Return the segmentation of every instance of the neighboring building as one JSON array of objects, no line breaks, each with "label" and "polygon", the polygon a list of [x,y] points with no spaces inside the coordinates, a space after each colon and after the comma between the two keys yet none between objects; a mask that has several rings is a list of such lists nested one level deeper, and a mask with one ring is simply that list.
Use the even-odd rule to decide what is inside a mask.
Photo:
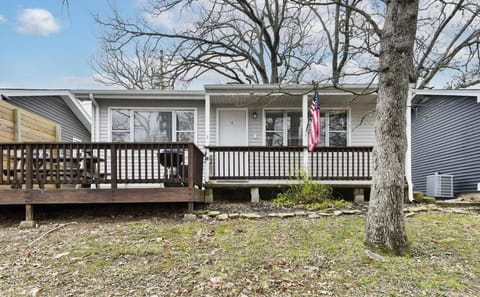
[{"label": "neighboring building", "polygon": [[32,90],[0,89],[0,96],[2,100],[9,103],[53,121],[59,124],[61,128],[61,142],[68,142],[78,141],[87,142],[91,140],[91,135],[90,130],[91,120],[90,116],[85,110],[78,100],[74,97],[70,91],[66,90]]},{"label": "neighboring building", "polygon": [[455,196],[464,193],[472,193],[480,191],[480,90],[415,90],[410,106],[411,114],[411,174],[414,191],[427,192],[427,176],[437,173],[449,175],[453,175],[453,192]]}]

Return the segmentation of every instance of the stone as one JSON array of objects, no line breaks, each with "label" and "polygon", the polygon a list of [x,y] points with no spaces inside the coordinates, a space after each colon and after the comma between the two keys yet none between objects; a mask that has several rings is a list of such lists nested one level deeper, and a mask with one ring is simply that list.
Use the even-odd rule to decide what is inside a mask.
[{"label": "stone", "polygon": [[337,210],[336,209],[333,213],[333,216],[339,216],[343,214],[343,211]]},{"label": "stone", "polygon": [[277,215],[281,218],[290,218],[295,216],[295,214],[293,213],[280,213]]},{"label": "stone", "polygon": [[237,219],[241,216],[240,215],[239,213],[233,213],[228,215],[229,219]]},{"label": "stone", "polygon": [[415,192],[414,191],[413,196],[414,201],[419,202],[423,202],[424,195],[423,192]]},{"label": "stone", "polygon": [[295,216],[300,216],[298,217],[303,216],[307,216],[307,212],[305,211],[296,211],[294,212]]},{"label": "stone", "polygon": [[217,216],[216,217],[217,221],[218,220],[224,221],[222,220],[227,220],[229,219],[229,215],[224,213],[222,214],[221,214]]},{"label": "stone", "polygon": [[36,227],[36,222],[32,220],[28,220],[30,221],[21,221],[19,225],[19,228],[32,228]]},{"label": "stone", "polygon": [[241,218],[250,219],[259,219],[263,217],[263,216],[257,213],[244,213],[246,214],[241,214],[240,216]]},{"label": "stone", "polygon": [[371,259],[374,260],[381,262],[387,262],[387,259],[386,259],[380,255],[369,250],[365,250],[365,254]]},{"label": "stone", "polygon": [[317,219],[321,217],[319,214],[315,213],[312,213],[308,215],[307,218],[310,219]]},{"label": "stone", "polygon": [[185,214],[183,220],[187,222],[192,222],[197,220],[197,215],[193,214]]},{"label": "stone", "polygon": [[196,210],[193,212],[194,214],[199,216],[207,214],[209,211],[207,210],[201,209],[203,210]]},{"label": "stone", "polygon": [[273,217],[271,218],[279,217],[279,213],[269,213],[268,212],[267,217]]},{"label": "stone", "polygon": [[359,210],[351,209],[353,210],[343,210],[343,212],[342,210],[343,214],[349,214],[351,215],[356,214],[360,214],[363,212]]},{"label": "stone", "polygon": [[423,202],[429,204],[434,204],[436,203],[436,199],[432,197],[425,196],[424,198],[423,196]]},{"label": "stone", "polygon": [[320,216],[329,217],[327,216],[332,216],[332,214],[331,213],[323,212],[318,212],[317,214]]},{"label": "stone", "polygon": [[211,217],[215,217],[221,214],[221,212],[219,211],[208,211],[207,215]]}]

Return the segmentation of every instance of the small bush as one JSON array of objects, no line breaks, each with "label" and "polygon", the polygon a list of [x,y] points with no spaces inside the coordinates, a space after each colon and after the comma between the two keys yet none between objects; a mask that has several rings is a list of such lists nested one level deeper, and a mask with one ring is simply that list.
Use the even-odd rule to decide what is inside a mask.
[{"label": "small bush", "polygon": [[301,175],[299,183],[291,185],[285,192],[278,194],[276,199],[273,200],[273,203],[278,206],[284,206],[288,207],[297,206],[303,206],[312,209],[323,209],[331,207],[345,207],[349,205],[349,203],[342,200],[335,199],[332,194],[333,190],[330,185],[314,183],[307,175]]}]

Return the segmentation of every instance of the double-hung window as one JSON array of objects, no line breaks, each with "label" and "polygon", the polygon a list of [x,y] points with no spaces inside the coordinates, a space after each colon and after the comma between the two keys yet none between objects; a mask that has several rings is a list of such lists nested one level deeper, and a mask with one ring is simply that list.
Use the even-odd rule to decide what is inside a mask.
[{"label": "double-hung window", "polygon": [[194,142],[195,138],[194,124],[195,122],[195,115],[194,110],[144,110],[122,109],[112,109],[111,114],[111,137],[113,142],[128,142],[132,141],[139,142],[168,142],[172,141],[189,142]]},{"label": "double-hung window", "polygon": [[325,110],[321,112],[320,124],[321,126],[321,140],[318,146],[347,146],[348,132],[348,110]]},{"label": "double-hung window", "polygon": [[265,112],[265,138],[266,146],[302,146],[302,112],[300,111],[269,110]]}]

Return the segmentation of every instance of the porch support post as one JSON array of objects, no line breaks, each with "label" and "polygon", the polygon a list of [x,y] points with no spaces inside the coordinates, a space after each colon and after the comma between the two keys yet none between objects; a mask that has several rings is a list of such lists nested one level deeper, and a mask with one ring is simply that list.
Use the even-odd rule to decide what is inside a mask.
[{"label": "porch support post", "polygon": [[213,203],[214,199],[213,192],[213,188],[207,188],[205,189],[205,193],[204,200],[205,198],[205,203],[209,204]]},{"label": "porch support post", "polygon": [[308,172],[308,148],[307,150],[308,142],[308,110],[308,94],[304,94],[302,98],[302,130],[303,131],[302,144],[304,148],[303,151],[303,170],[306,175],[311,176],[312,172]]},{"label": "porch support post", "polygon": [[354,203],[361,205],[363,205],[365,201],[364,193],[364,189],[362,188],[357,188],[359,189],[354,189]]},{"label": "porch support post", "polygon": [[251,195],[251,202],[254,203],[259,203],[260,201],[259,189],[258,187],[254,187],[250,189]]},{"label": "porch support post", "polygon": [[[205,96],[205,130],[206,128],[205,135],[205,146],[209,147],[210,143],[210,97],[207,93]],[[209,150],[207,147],[205,150],[205,180],[207,182],[209,181],[210,169]],[[213,193],[212,195],[212,203],[213,201]]]}]

